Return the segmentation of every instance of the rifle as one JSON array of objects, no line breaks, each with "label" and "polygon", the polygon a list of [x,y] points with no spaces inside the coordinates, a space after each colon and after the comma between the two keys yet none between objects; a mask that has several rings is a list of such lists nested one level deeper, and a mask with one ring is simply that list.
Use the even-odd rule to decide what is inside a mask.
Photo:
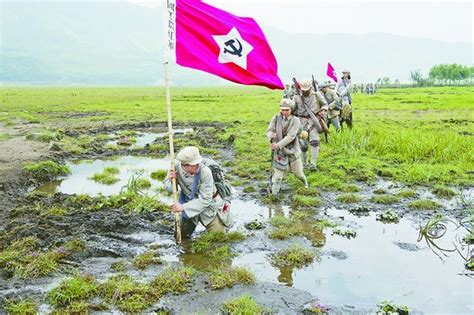
[{"label": "rifle", "polygon": [[[271,153],[271,170],[269,179],[269,183],[268,190],[269,194],[272,194],[272,178],[274,174],[273,162],[274,156],[274,151],[272,148]],[[273,143],[273,139],[269,142]]]},{"label": "rifle", "polygon": [[[303,100],[303,95],[300,84],[299,84],[297,80],[293,77],[292,79],[295,85],[296,91],[299,96],[300,94],[303,105],[308,113],[311,119],[315,124],[315,127],[318,133],[324,132],[326,143],[328,143],[328,138],[329,130],[323,118],[320,117],[320,109],[317,113],[313,113],[313,112],[310,108]],[[313,86],[315,81],[313,76]]]},{"label": "rifle", "polygon": [[318,82],[314,79],[314,75],[312,75],[312,85],[315,92],[319,91],[318,90],[317,86]]}]

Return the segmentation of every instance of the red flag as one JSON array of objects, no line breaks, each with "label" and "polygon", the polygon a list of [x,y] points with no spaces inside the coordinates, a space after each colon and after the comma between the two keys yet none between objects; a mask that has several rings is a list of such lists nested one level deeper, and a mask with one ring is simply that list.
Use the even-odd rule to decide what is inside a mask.
[{"label": "red flag", "polygon": [[326,74],[336,82],[338,81],[338,79],[336,73],[336,72],[333,66],[328,62],[327,69],[327,70]]},{"label": "red flag", "polygon": [[[177,63],[182,66],[201,70],[240,84],[265,86],[272,89],[283,89],[284,87],[277,73],[277,63],[272,51],[262,31],[258,25],[252,18],[240,17],[236,16],[198,0],[175,0],[175,21],[168,20],[168,48],[175,48],[174,53]],[[171,0],[168,0],[168,12],[170,7]],[[170,45],[170,40],[176,42]]]}]

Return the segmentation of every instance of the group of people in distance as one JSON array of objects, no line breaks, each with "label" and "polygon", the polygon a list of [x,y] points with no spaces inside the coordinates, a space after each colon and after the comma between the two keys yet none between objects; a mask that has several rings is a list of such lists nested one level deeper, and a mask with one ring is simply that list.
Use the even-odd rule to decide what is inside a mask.
[{"label": "group of people in distance", "polygon": [[278,194],[281,188],[282,179],[289,170],[308,187],[308,183],[303,170],[308,167],[312,171],[316,171],[320,147],[321,135],[332,124],[338,133],[341,129],[341,123],[346,122],[349,128],[352,128],[352,101],[350,92],[352,88],[350,70],[344,70],[343,75],[332,89],[328,83],[314,84],[310,81],[303,82],[297,86],[286,85],[280,104],[280,112],[273,117],[267,129],[267,136],[271,142],[272,158],[272,165],[271,194]]},{"label": "group of people in distance", "polygon": [[[341,131],[341,122],[346,121],[351,128],[352,124],[351,76],[349,70],[344,70],[343,75],[333,88],[327,83],[318,84],[312,81],[306,81],[293,88],[287,85],[279,104],[280,112],[273,116],[266,131],[266,135],[270,141],[272,160],[272,171],[270,189],[270,193],[276,196],[280,191],[283,178],[289,171],[302,181],[303,185],[307,188],[308,182],[303,169],[308,168],[312,171],[317,170],[318,154],[319,156],[321,134],[327,131],[328,126],[333,125],[336,131]],[[169,171],[164,183],[167,190],[173,191],[172,184],[175,180],[180,191],[179,198],[172,206],[173,212],[180,214],[183,238],[189,238],[199,223],[203,224],[208,231],[224,231],[231,223],[229,212],[230,196],[224,192],[213,167],[214,160],[202,158],[197,147],[185,147],[177,154],[176,159],[175,169]]]}]

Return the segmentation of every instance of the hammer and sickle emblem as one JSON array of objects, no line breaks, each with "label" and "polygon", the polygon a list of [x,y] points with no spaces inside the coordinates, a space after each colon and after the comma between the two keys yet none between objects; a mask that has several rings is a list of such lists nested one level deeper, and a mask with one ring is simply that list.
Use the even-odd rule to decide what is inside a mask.
[{"label": "hammer and sickle emblem", "polygon": [[[224,53],[228,53],[232,55],[236,55],[240,57],[242,57],[242,49],[243,49],[242,45],[238,39],[236,37],[234,41],[234,39],[231,39],[227,41],[224,43],[226,47],[225,49],[224,47]],[[238,45],[238,47],[235,46],[235,43],[239,44]],[[231,48],[231,50],[227,48],[227,47]]]}]

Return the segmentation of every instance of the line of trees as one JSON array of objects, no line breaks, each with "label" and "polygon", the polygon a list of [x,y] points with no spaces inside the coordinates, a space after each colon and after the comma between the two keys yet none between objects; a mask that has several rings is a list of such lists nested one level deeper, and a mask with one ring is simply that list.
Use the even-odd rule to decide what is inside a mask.
[{"label": "line of trees", "polygon": [[414,70],[410,71],[410,76],[412,81],[418,86],[425,86],[437,84],[446,85],[460,84],[463,83],[471,84],[474,77],[474,67],[465,66],[457,64],[440,64],[432,67],[429,72],[428,78],[423,78],[419,70]]}]

